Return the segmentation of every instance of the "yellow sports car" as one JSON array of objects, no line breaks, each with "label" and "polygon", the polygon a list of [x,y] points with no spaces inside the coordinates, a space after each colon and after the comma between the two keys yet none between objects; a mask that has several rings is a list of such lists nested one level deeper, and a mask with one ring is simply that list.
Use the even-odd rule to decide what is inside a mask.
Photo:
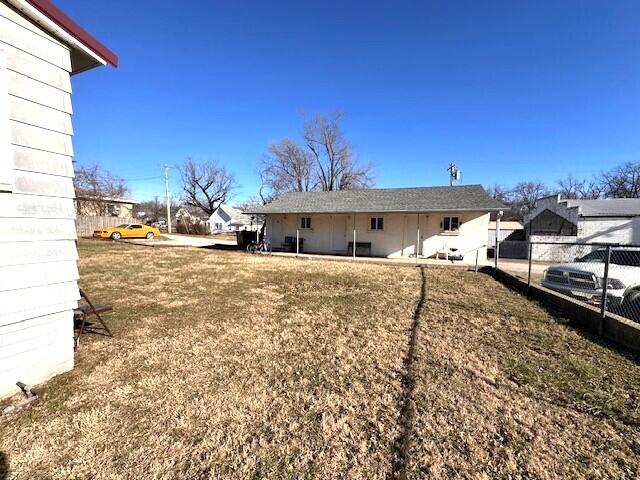
[{"label": "yellow sports car", "polygon": [[100,229],[94,230],[93,237],[98,238],[110,238],[114,240],[118,240],[121,238],[143,238],[152,239],[156,236],[160,236],[160,232],[158,228],[139,224],[123,224],[116,227],[105,227]]}]

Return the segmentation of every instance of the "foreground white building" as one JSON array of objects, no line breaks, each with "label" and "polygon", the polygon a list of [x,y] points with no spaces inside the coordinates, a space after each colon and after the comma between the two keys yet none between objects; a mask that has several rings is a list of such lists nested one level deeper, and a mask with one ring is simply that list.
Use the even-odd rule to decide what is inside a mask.
[{"label": "foreground white building", "polygon": [[117,66],[117,57],[47,0],[0,0],[0,399],[17,391],[16,381],[36,384],[73,367],[73,310],[79,298],[77,261],[72,156],[71,86],[70,75],[101,65]]},{"label": "foreground white building", "polygon": [[267,205],[253,209],[253,213],[266,215],[266,233],[275,249],[282,245],[290,245],[297,235],[301,238],[304,252],[344,255],[352,253],[355,235],[356,254],[383,257],[421,256],[430,257],[442,252],[453,255],[462,255],[465,261],[472,261],[479,249],[479,260],[485,260],[490,212],[496,212],[505,209],[504,205],[490,197],[480,185],[468,186],[374,189],[322,192],[296,192],[287,194]]}]

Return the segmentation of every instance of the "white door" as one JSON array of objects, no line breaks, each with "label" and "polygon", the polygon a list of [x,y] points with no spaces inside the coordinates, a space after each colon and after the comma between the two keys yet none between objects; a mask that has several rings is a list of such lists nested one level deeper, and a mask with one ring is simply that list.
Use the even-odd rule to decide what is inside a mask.
[{"label": "white door", "polygon": [[429,215],[420,215],[420,255],[425,257],[429,257],[435,254],[434,247],[434,239],[435,241],[434,232],[430,231],[429,219]]},{"label": "white door", "polygon": [[338,252],[346,252],[346,230],[347,220],[346,216],[332,216],[331,251]]},{"label": "white door", "polygon": [[415,255],[416,251],[417,233],[417,226],[418,216],[409,214],[404,216],[404,230],[403,235],[402,256],[410,256]]},{"label": "white door", "polygon": [[267,233],[270,238],[270,242],[280,243],[284,242],[283,234],[284,228],[283,223],[283,219],[276,217],[271,219],[271,232]]}]

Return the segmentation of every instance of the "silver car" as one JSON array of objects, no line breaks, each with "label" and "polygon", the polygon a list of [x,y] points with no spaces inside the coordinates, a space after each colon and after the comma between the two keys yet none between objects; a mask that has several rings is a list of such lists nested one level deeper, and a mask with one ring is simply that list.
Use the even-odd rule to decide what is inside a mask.
[{"label": "silver car", "polygon": [[[550,289],[586,302],[592,305],[600,306],[603,292],[606,249],[597,249],[571,263],[555,264],[545,270],[541,285]],[[620,312],[632,319],[640,319],[640,249],[624,248],[616,248],[611,250],[611,254],[607,287],[607,305],[609,310]]]}]

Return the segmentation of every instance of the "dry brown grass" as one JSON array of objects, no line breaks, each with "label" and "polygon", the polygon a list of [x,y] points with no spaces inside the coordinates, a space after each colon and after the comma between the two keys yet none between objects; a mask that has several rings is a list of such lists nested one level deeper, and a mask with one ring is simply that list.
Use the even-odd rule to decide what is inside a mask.
[{"label": "dry brown grass", "polygon": [[409,478],[617,478],[638,478],[640,471],[638,456],[640,452],[640,374],[637,359],[587,337],[562,324],[539,306],[496,283],[492,278],[468,273],[453,275],[441,270],[431,270],[428,279],[428,296],[421,330],[416,363],[418,370],[415,395],[417,409],[408,468]]},{"label": "dry brown grass", "polygon": [[418,292],[418,277],[413,269],[317,262],[188,249],[155,249],[105,242],[81,241],[81,286],[102,302],[113,302],[116,312],[108,319],[117,336],[113,339],[83,337],[75,371],[57,377],[47,385],[48,398],[37,406],[0,426],[0,450],[7,453],[10,471],[15,478],[287,478],[291,477],[328,478],[346,475],[355,478],[383,478],[390,471],[393,443],[398,434],[398,402],[406,337]]},{"label": "dry brown grass", "polygon": [[[81,286],[100,301],[114,303],[116,313],[108,319],[117,336],[113,339],[86,336],[81,343],[75,370],[49,381],[45,400],[10,420],[0,420],[0,451],[6,454],[12,478],[385,478],[391,476],[404,426],[400,411],[406,392],[404,357],[422,280],[416,268],[300,260],[191,249],[155,249],[109,242],[82,241],[80,245]],[[634,360],[581,336],[557,322],[538,306],[503,288],[485,275],[429,268],[427,295],[416,351],[415,418],[409,430],[408,477],[525,478],[630,478],[638,474],[639,435],[638,368]]]}]

